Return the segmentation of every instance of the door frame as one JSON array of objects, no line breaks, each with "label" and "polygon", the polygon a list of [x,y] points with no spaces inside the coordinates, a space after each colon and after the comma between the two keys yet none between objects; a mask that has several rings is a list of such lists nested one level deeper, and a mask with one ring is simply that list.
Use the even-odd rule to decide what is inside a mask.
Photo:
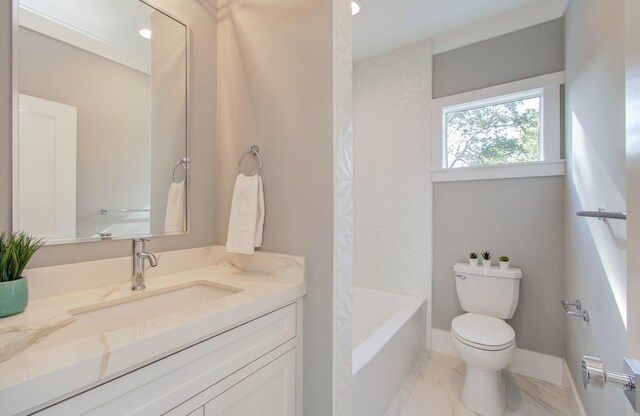
[{"label": "door frame", "polygon": [[[627,180],[627,253],[640,253],[640,185],[640,130],[640,42],[640,0],[627,0],[625,5],[626,57],[625,86],[626,90],[626,158]],[[640,256],[627,255],[627,353],[629,357],[640,359],[640,300]]]}]

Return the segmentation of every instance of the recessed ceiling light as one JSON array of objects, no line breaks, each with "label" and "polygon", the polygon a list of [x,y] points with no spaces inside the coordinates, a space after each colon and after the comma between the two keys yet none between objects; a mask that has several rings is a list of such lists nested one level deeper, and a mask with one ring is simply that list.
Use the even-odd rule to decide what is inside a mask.
[{"label": "recessed ceiling light", "polygon": [[152,33],[150,29],[144,28],[139,30],[139,35],[147,39],[151,39],[151,37]]},{"label": "recessed ceiling light", "polygon": [[357,14],[362,10],[363,6],[362,2],[359,0],[352,0],[351,3],[352,16]]}]

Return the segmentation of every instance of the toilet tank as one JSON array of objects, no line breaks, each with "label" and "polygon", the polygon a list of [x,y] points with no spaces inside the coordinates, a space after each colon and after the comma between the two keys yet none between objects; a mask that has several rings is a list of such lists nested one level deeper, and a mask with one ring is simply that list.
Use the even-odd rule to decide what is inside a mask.
[{"label": "toilet tank", "polygon": [[454,267],[457,293],[462,309],[467,312],[490,316],[502,319],[509,319],[513,317],[519,300],[519,289],[522,273],[520,269],[511,268],[504,270],[494,266],[486,268],[481,266],[474,266],[464,263],[456,263]]}]

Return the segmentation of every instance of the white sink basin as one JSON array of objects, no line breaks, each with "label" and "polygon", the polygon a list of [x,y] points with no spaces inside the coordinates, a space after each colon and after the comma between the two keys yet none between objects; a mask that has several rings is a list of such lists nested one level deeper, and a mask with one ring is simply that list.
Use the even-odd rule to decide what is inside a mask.
[{"label": "white sink basin", "polygon": [[238,288],[216,284],[204,281],[197,281],[163,289],[130,294],[131,296],[75,309],[67,311],[79,321],[100,332],[108,332],[142,323],[159,317],[163,315],[183,311],[199,305],[209,303],[242,291]]}]

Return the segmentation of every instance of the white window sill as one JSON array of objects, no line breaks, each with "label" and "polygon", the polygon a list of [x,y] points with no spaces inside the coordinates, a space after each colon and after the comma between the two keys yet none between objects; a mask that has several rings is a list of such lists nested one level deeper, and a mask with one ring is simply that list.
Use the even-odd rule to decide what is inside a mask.
[{"label": "white window sill", "polygon": [[545,162],[537,162],[508,165],[457,168],[432,170],[432,182],[468,181],[473,180],[484,180],[514,178],[540,177],[551,176],[565,176],[565,160]]}]

